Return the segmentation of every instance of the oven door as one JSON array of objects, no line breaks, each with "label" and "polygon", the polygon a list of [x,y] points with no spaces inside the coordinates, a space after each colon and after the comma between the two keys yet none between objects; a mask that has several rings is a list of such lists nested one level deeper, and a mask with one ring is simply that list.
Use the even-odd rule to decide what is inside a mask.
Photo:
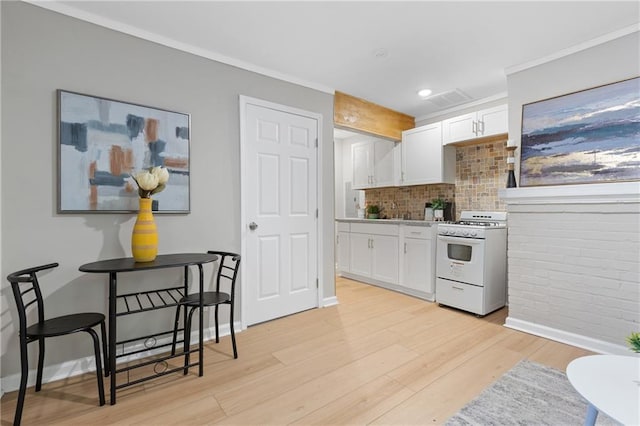
[{"label": "oven door", "polygon": [[437,254],[436,271],[437,277],[450,280],[481,286],[483,286],[484,276],[484,259],[485,239],[479,239],[438,235],[437,240]]}]

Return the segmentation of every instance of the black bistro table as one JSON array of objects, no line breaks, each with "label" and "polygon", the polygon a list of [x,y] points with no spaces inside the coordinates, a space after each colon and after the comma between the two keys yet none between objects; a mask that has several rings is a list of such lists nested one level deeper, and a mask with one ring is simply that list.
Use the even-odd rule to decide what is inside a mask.
[{"label": "black bistro table", "polygon": [[[204,283],[203,264],[215,262],[219,257],[213,254],[199,253],[178,253],[172,254],[158,255],[154,261],[148,262],[135,262],[133,258],[119,258],[100,261],[85,264],[79,267],[80,272],[93,273],[104,273],[109,275],[109,293],[108,370],[111,377],[110,382],[110,397],[111,405],[116,404],[116,390],[174,372],[181,371],[187,372],[187,368],[198,365],[199,369],[199,376],[203,376],[203,310],[201,305],[199,312],[199,344],[198,349],[185,348],[183,353],[178,353],[157,358],[134,365],[116,369],[116,358],[146,351],[146,349],[133,351],[116,355],[116,345],[124,344],[146,339],[156,339],[158,336],[173,333],[173,330],[122,341],[117,341],[116,319],[121,316],[130,315],[153,310],[177,306],[180,298],[188,293],[189,266],[197,266],[199,273],[199,291],[202,296],[204,289]],[[117,294],[117,273],[141,272],[160,269],[184,267],[184,285],[176,287],[166,287],[138,292],[123,294]],[[184,366],[165,370],[147,376],[117,385],[116,374],[158,363],[180,356],[184,356]],[[189,355],[197,351],[199,356],[197,363],[189,363]]]}]

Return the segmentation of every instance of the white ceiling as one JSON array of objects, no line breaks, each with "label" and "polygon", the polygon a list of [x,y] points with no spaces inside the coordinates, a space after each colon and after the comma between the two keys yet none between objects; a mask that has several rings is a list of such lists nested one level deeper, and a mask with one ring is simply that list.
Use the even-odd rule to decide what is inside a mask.
[{"label": "white ceiling", "polygon": [[[507,89],[505,71],[616,32],[629,32],[629,27],[640,24],[640,1],[496,1],[387,1],[321,2],[299,1],[276,2],[218,1],[71,1],[32,3],[219,60],[327,91],[338,90],[420,118],[442,110],[419,98],[416,92],[425,86],[437,94],[457,89],[470,96],[472,101],[504,95]],[[378,56],[380,48],[387,53]]]}]

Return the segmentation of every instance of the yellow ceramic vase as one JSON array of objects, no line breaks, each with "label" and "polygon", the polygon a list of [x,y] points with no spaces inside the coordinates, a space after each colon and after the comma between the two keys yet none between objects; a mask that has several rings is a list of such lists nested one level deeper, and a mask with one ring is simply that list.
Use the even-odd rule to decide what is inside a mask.
[{"label": "yellow ceramic vase", "polygon": [[132,234],[131,244],[133,257],[136,262],[149,262],[154,260],[157,256],[158,244],[158,238],[156,226],[151,208],[152,202],[152,198],[139,198],[139,210]]}]

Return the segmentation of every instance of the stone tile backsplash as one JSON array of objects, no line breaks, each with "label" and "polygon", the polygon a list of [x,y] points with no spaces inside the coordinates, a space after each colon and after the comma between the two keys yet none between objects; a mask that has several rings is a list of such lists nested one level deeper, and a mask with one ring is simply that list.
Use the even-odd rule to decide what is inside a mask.
[{"label": "stone tile backsplash", "polygon": [[498,189],[506,187],[507,172],[506,157],[506,140],[502,141],[460,147],[456,147],[456,176],[455,185],[449,184],[424,185],[371,189],[365,191],[366,204],[378,204],[382,209],[381,215],[388,217],[392,216],[392,206],[395,201],[400,217],[404,216],[408,213],[411,219],[424,219],[424,204],[435,198],[440,197],[455,203],[456,220],[462,210],[505,211],[507,206],[498,198]]}]

